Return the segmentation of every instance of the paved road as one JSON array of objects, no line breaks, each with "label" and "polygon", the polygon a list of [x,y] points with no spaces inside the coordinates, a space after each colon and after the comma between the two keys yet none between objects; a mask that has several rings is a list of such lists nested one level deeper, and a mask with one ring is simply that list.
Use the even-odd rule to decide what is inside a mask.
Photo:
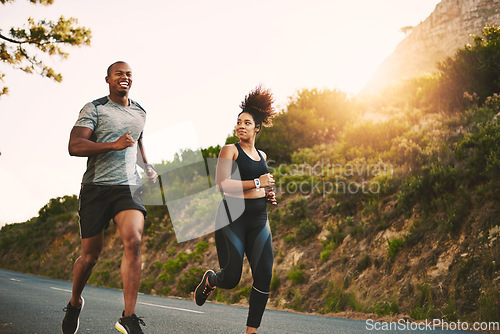
[{"label": "paved road", "polygon": [[[70,298],[71,282],[49,279],[2,270],[0,270],[0,333],[25,334],[45,334],[60,333],[60,324],[64,315],[62,310]],[[243,333],[247,314],[247,308],[208,302],[202,307],[195,306],[194,301],[145,295],[140,294],[138,299],[137,312],[139,316],[143,316],[147,326],[143,328],[146,334],[195,334],[199,333],[224,334]],[[368,333],[365,321],[354,320],[267,310],[265,314],[259,334],[289,334],[344,333],[349,334]],[[123,308],[123,299],[121,290],[107,289],[88,286],[84,289],[85,306],[80,318],[81,322],[79,332],[96,334],[105,333],[118,334],[113,325],[119,317]],[[447,331],[447,333],[464,333],[466,332]],[[398,333],[396,332],[383,331],[383,333]],[[399,333],[409,333],[409,331],[400,331]]]}]

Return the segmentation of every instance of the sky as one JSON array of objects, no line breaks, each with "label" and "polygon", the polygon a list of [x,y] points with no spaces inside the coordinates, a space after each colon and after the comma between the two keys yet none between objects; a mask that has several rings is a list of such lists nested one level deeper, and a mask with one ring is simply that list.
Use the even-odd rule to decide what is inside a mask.
[{"label": "sky", "polygon": [[86,158],[70,157],[67,150],[69,134],[84,104],[109,94],[105,79],[107,67],[116,60],[124,60],[132,66],[134,80],[129,97],[142,105],[147,112],[144,142],[149,161],[154,163],[171,159],[174,153],[186,148],[194,149],[224,144],[225,139],[233,130],[240,104],[246,94],[260,84],[273,92],[278,110],[284,109],[289,99],[303,89],[339,89],[353,96],[362,89],[381,62],[391,54],[405,35],[399,30],[403,27],[417,25],[431,14],[439,0],[342,0],[319,0],[305,1],[287,0],[223,1],[99,0],[55,0],[52,6],[33,5],[24,0],[17,0],[12,4],[0,5],[0,30],[5,34],[11,26],[22,27],[28,18],[57,20],[61,16],[78,18],[78,25],[92,29],[91,47],[64,47],[70,56],[66,59],[57,57],[46,58],[46,63],[63,75],[62,83],[17,71],[0,62],[0,72],[5,73],[4,84],[9,87],[9,94],[0,98],[0,225],[29,220],[52,198],[79,193],[81,180],[86,166]]}]

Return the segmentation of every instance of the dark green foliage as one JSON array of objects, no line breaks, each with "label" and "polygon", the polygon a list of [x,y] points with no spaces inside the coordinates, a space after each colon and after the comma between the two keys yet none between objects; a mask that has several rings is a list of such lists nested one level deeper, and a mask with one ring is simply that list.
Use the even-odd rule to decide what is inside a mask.
[{"label": "dark green foliage", "polygon": [[299,196],[289,202],[286,209],[286,213],[284,215],[283,219],[285,224],[292,226],[298,226],[303,220],[307,218],[309,214],[308,205],[308,201],[305,197]]},{"label": "dark green foliage", "polygon": [[271,292],[278,290],[281,284],[281,280],[280,278],[276,272],[273,272],[273,275],[271,281],[270,288]]},{"label": "dark green foliage", "polygon": [[[184,252],[180,252],[176,255],[175,259],[169,259],[166,263],[161,265],[163,271],[158,277],[158,279],[166,283],[175,281],[179,273],[191,263],[195,262],[199,262],[202,260],[204,253],[208,248],[208,243],[204,241],[197,244],[195,251],[189,254]],[[161,264],[156,264],[157,267]]]},{"label": "dark green foliage", "polygon": [[402,238],[396,238],[391,240],[387,239],[386,238],[387,242],[388,255],[392,258],[394,258],[396,255],[402,248],[404,244],[404,239]]},{"label": "dark green foliage", "polygon": [[361,257],[355,269],[356,272],[360,273],[367,269],[372,263],[370,256],[367,254],[365,254],[365,255]]},{"label": "dark green foliage", "polygon": [[[78,235],[78,228],[75,220],[78,207],[78,201],[76,195],[71,196],[65,196],[51,199],[44,207],[39,210],[39,217],[33,218],[24,223],[5,225],[0,231],[0,254],[12,252],[19,256],[23,254],[32,258],[35,262],[40,256],[40,252],[48,250],[55,237],[56,226],[63,229],[58,233],[64,233],[70,231]],[[12,265],[17,266],[15,257],[9,257],[8,262],[13,261]]]},{"label": "dark green foliage", "polygon": [[457,181],[460,180],[460,171],[449,165],[443,165],[439,163],[434,163],[429,166],[425,166],[422,170],[421,175],[416,175],[409,178],[407,182],[403,184],[399,193],[398,210],[405,212],[409,212],[412,207],[417,203],[422,203],[427,205],[435,198],[444,192],[454,192],[457,186]]},{"label": "dark green foliage", "polygon": [[297,269],[289,272],[287,276],[293,283],[298,284],[302,284],[306,282],[306,280],[304,272],[302,269]]},{"label": "dark green foliage", "polygon": [[232,144],[239,142],[239,139],[236,134],[234,130],[233,133],[226,138],[225,145]]},{"label": "dark green foliage", "polygon": [[457,156],[460,160],[464,160],[467,164],[466,175],[466,181],[473,182],[488,180],[498,180],[500,177],[500,122],[496,121],[487,122],[484,126],[479,126],[479,130],[469,134],[458,143],[456,151]]},{"label": "dark green foliage", "polygon": [[482,31],[483,37],[476,35],[472,36],[473,45],[466,45],[465,48],[459,49],[454,56],[447,58],[437,65],[442,74],[441,85],[441,95],[446,98],[452,107],[464,107],[466,103],[463,98],[465,91],[471,94],[476,93],[480,103],[484,102],[486,98],[494,93],[500,92],[500,26],[487,26]]},{"label": "dark green foliage", "polygon": [[220,145],[216,145],[218,146],[211,146],[205,149],[201,149],[201,152],[204,159],[210,158],[214,159],[218,158],[221,149]]},{"label": "dark green foliage", "polygon": [[299,241],[303,241],[312,237],[316,235],[320,230],[319,224],[315,222],[315,221],[308,218],[301,222],[297,228],[295,235],[296,235],[296,240]]},{"label": "dark green foliage", "polygon": [[42,221],[46,221],[50,217],[56,216],[65,213],[75,213],[78,209],[78,199],[76,195],[71,196],[66,196],[54,198],[50,200],[48,204],[47,204],[39,210],[39,219]]},{"label": "dark green foliage", "polygon": [[251,286],[246,286],[242,288],[237,292],[237,295],[241,298],[247,298],[247,300],[250,296],[250,295],[252,288]]},{"label": "dark green foliage", "polygon": [[479,300],[480,320],[484,322],[496,322],[498,323],[500,311],[500,292],[490,285],[482,294]]},{"label": "dark green foliage", "polygon": [[329,283],[328,289],[324,297],[324,303],[323,312],[327,313],[330,312],[336,312],[334,313],[345,311],[347,310],[360,311],[361,307],[357,301],[355,295],[346,291],[349,284],[347,279],[340,280],[334,280]]},{"label": "dark green foliage", "polygon": [[200,268],[195,267],[191,267],[186,271],[183,274],[178,280],[177,287],[178,291],[179,291],[185,296],[189,295],[190,293],[194,291],[196,287],[199,283],[201,277],[203,276],[204,270]]},{"label": "dark green foliage", "polygon": [[410,313],[411,317],[417,320],[429,319],[433,319],[437,314],[434,305],[434,294],[432,290],[432,287],[429,283],[425,282],[418,285],[417,288],[416,294],[414,297],[413,302],[410,303]]},{"label": "dark green foliage", "polygon": [[393,315],[395,315],[399,313],[399,309],[398,305],[396,301],[387,301],[383,300],[385,301],[376,304],[375,307],[375,311],[378,316]]}]

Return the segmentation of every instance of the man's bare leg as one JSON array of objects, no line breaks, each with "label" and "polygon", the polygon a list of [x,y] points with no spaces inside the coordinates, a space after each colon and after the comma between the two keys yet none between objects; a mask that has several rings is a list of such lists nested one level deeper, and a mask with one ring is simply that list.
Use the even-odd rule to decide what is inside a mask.
[{"label": "man's bare leg", "polygon": [[138,210],[125,210],[118,213],[114,218],[119,229],[124,247],[124,253],[121,265],[121,274],[123,285],[124,300],[125,304],[124,316],[130,316],[135,313],[135,309],[140,281],[141,269],[141,246],[142,234],[144,226],[144,216],[142,212]]},{"label": "man's bare leg", "polygon": [[81,301],[81,295],[84,288],[101,253],[103,244],[103,231],[101,233],[93,237],[81,239],[81,256],[75,261],[73,271],[73,281],[72,296],[70,302],[73,307],[80,307]]}]

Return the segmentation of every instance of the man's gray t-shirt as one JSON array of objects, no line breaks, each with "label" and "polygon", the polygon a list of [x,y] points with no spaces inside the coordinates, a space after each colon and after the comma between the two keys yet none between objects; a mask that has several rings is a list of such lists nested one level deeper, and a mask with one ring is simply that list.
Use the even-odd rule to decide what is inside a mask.
[{"label": "man's gray t-shirt", "polygon": [[107,185],[140,185],[141,181],[136,167],[138,150],[137,141],[142,135],[146,117],[146,113],[139,104],[129,99],[129,106],[122,106],[110,100],[109,97],[104,97],[86,104],[80,112],[79,117],[75,125],[76,126],[89,128],[93,130],[90,140],[98,143],[115,141],[130,130],[132,136],[135,141],[135,144],[120,151],[113,151],[89,157],[87,163],[87,169],[83,177],[82,184]]}]

